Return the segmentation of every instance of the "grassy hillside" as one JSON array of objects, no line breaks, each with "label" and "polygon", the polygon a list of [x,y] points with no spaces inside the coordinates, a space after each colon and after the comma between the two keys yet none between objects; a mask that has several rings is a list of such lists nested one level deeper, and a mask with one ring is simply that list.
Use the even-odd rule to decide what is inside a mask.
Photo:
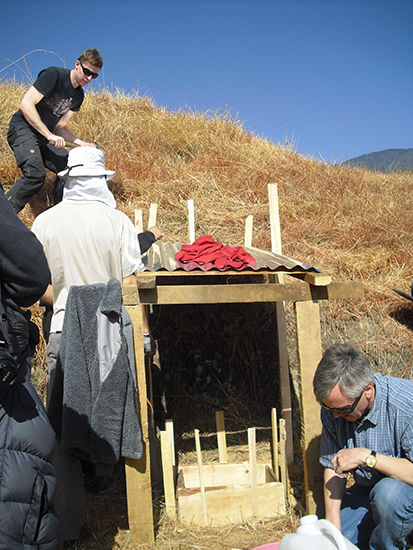
[{"label": "grassy hillside", "polygon": [[[413,175],[409,173],[382,174],[342,165],[330,166],[300,155],[294,149],[294,144],[275,144],[248,133],[240,122],[225,112],[171,112],[157,106],[148,98],[104,91],[87,93],[84,105],[71,124],[75,134],[87,141],[96,141],[108,151],[106,166],[117,172],[110,184],[120,208],[133,220],[135,209],[142,209],[147,224],[150,203],[158,203],[158,225],[165,230],[166,240],[188,242],[187,199],[194,199],[196,235],[211,234],[216,240],[234,245],[243,244],[245,220],[250,213],[254,216],[253,246],[266,250],[271,249],[267,185],[278,184],[283,254],[308,263],[331,275],[334,281],[358,280],[365,284],[365,296],[363,301],[341,301],[321,304],[323,345],[327,346],[337,341],[347,341],[365,352],[379,371],[410,377],[412,368],[413,326],[412,304],[393,293],[392,287],[409,292],[412,280],[413,220]],[[0,86],[0,178],[6,190],[20,175],[6,140],[8,122],[25,91],[20,84],[3,82]],[[35,216],[50,204],[52,174],[44,188],[19,215],[30,228]],[[194,530],[189,538],[173,526],[172,533],[160,533],[166,548],[194,548],[198,535]],[[290,348],[293,348],[292,306],[287,304]],[[100,523],[93,526],[95,538],[111,528]],[[209,546],[204,533],[201,537],[205,547],[221,548],[213,534]],[[238,548],[246,548],[272,539],[249,539],[249,546],[238,544]],[[120,547],[128,548],[127,535],[122,531]],[[86,544],[82,548],[113,548],[103,541],[100,547]],[[272,524],[272,537],[278,531]],[[38,384],[41,392],[44,380]],[[41,346],[39,356],[45,351]]]},{"label": "grassy hillside", "polygon": [[[370,316],[389,322],[401,306],[410,306],[392,292],[392,288],[409,291],[412,278],[413,222],[413,175],[408,173],[380,174],[343,166],[330,166],[295,153],[293,144],[277,145],[246,132],[242,124],[225,113],[170,112],[157,106],[148,98],[101,91],[87,94],[82,110],[73,117],[72,128],[82,139],[96,141],[108,151],[106,165],[117,172],[112,185],[119,207],[134,220],[134,209],[141,208],[146,216],[151,202],[158,203],[158,224],[164,228],[167,240],[188,241],[187,199],[195,199],[196,235],[210,234],[218,240],[234,245],[243,243],[245,220],[250,213],[254,216],[253,246],[270,250],[270,239],[267,184],[278,183],[283,253],[313,265],[330,274],[335,281],[362,280],[366,292],[364,302],[335,304],[331,313],[343,319]],[[6,190],[20,175],[6,140],[7,125],[25,90],[24,86],[0,82],[0,178]],[[30,227],[35,215],[49,205],[51,175],[49,182],[22,212],[21,217]],[[403,333],[396,347],[411,348],[410,331],[403,331],[401,324],[394,323]]]}]

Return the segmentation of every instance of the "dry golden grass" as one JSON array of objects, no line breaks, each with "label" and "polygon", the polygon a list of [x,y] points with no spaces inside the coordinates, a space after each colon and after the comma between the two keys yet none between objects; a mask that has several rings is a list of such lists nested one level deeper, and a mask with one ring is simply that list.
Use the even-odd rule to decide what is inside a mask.
[{"label": "dry golden grass", "polygon": [[[134,220],[134,209],[143,209],[146,224],[150,203],[158,203],[158,224],[165,230],[166,240],[187,242],[189,238],[187,220],[187,199],[194,199],[197,235],[210,234],[217,240],[234,245],[243,244],[245,220],[250,213],[254,216],[253,246],[266,250],[271,250],[267,185],[278,184],[283,251],[286,255],[308,263],[331,275],[334,281],[362,280],[366,294],[362,301],[340,301],[321,304],[323,343],[325,347],[337,341],[348,341],[368,354],[377,370],[409,377],[412,371],[413,319],[411,303],[394,294],[392,287],[409,292],[412,280],[413,220],[413,176],[412,172],[384,174],[339,165],[331,166],[300,155],[294,150],[294,144],[275,144],[246,132],[241,122],[224,112],[201,113],[188,111],[171,112],[157,106],[147,97],[129,96],[120,91],[112,94],[106,90],[92,91],[87,96],[80,112],[74,116],[71,126],[75,134],[88,141],[96,141],[108,151],[106,165],[117,172],[112,184],[119,208]],[[193,528],[186,530],[180,525],[161,519],[157,539],[157,548],[250,548],[257,544],[279,539],[295,521],[294,517],[272,522],[255,522],[218,531]],[[125,519],[124,494],[117,500],[112,494],[111,506],[107,506],[107,494],[91,497],[89,528],[91,532],[81,548],[131,548]],[[20,175],[6,140],[8,123],[26,89],[16,82],[0,82],[0,178],[6,190]],[[22,212],[21,218],[30,227],[34,217],[50,203],[52,174],[43,189]],[[292,307],[287,305],[291,362],[294,363],[294,333]],[[40,392],[44,390],[45,382],[42,376],[44,347],[40,347],[37,368]],[[35,319],[40,315],[34,306]]]}]

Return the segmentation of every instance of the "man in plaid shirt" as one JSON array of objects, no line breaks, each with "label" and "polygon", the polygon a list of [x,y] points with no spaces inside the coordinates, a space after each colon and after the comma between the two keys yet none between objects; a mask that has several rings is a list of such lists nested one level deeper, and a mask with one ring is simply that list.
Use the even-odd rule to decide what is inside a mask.
[{"label": "man in plaid shirt", "polygon": [[[407,548],[407,538],[413,527],[413,382],[410,380],[381,375],[374,372],[366,356],[345,344],[327,349],[317,368],[313,382],[314,394],[321,407],[322,433],[320,451],[320,462],[324,469],[324,490],[326,518],[339,528],[344,536],[362,549],[375,550],[390,550]],[[347,487],[347,474],[353,473],[354,485]]]}]

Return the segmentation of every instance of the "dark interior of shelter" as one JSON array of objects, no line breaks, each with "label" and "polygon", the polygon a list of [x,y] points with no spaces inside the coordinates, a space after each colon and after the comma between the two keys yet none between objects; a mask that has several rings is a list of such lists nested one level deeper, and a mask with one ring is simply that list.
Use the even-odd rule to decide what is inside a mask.
[{"label": "dark interior of shelter", "polygon": [[239,304],[177,305],[154,306],[150,316],[151,331],[157,341],[158,355],[154,357],[152,371],[154,416],[157,427],[164,430],[164,419],[173,419],[175,433],[191,432],[195,429],[215,432],[215,411],[224,411],[226,429],[245,430],[249,427],[270,427],[271,409],[275,407],[280,414],[280,401],[276,314],[274,304],[266,303],[244,303]]}]

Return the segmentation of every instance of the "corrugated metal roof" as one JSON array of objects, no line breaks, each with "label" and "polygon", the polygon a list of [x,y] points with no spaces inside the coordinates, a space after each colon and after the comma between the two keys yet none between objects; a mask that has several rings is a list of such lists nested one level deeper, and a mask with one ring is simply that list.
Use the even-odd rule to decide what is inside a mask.
[{"label": "corrugated metal roof", "polygon": [[[248,266],[241,271],[263,271],[263,270],[291,272],[313,272],[320,273],[318,269],[304,263],[285,256],[250,247],[243,247],[245,251],[252,255],[257,263],[254,267]],[[143,261],[146,267],[145,271],[158,272],[158,271],[177,272],[175,271],[186,272],[183,268],[179,266],[175,258],[175,254],[180,251],[183,243],[178,242],[176,243],[160,241],[156,241],[143,257]],[[190,271],[206,271],[201,267]],[[221,271],[216,268],[208,271]]]}]

